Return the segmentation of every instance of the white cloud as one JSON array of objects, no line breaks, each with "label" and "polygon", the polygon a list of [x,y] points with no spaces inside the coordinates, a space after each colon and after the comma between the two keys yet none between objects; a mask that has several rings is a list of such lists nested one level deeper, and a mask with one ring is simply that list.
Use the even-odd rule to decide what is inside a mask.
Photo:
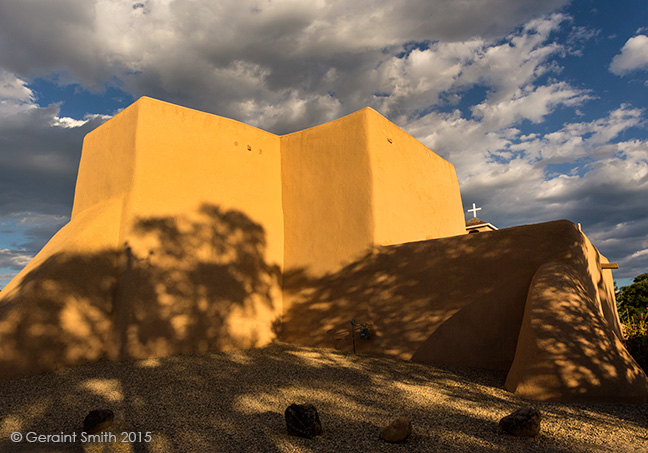
[{"label": "white cloud", "polygon": [[[617,141],[623,131],[643,122],[643,111],[623,105],[605,117],[589,122],[567,124],[555,132],[512,137],[508,145],[504,139],[502,149],[493,154],[496,156],[506,155],[508,149],[510,161],[501,162],[489,158],[489,153],[473,154],[474,161],[459,160],[457,171],[462,177],[461,185],[464,202],[476,201],[484,207],[482,218],[498,225],[498,219],[506,219],[506,226],[565,218],[577,223],[582,223],[585,232],[608,258],[621,264],[621,268],[614,276],[630,278],[648,269],[648,257],[634,252],[648,247],[648,219],[645,215],[645,202],[648,191],[648,140]],[[572,171],[566,169],[552,173],[547,166],[553,163],[565,165]],[[456,161],[452,153],[448,156],[451,162]],[[485,147],[489,139],[484,135]]]},{"label": "white cloud", "polygon": [[[514,116],[504,110],[493,110],[497,122],[464,117],[459,110],[449,113],[432,112],[403,124],[407,130],[455,165],[460,182],[464,204],[468,206],[474,201],[483,208],[480,217],[501,227],[566,218],[584,224],[584,230],[602,252],[623,267],[614,274],[617,278],[634,276],[648,268],[648,256],[632,254],[648,246],[648,220],[645,215],[645,202],[648,191],[648,140],[619,140],[625,130],[645,126],[644,111],[628,105],[622,105],[604,116],[590,121],[567,123],[555,130],[523,134],[510,124]],[[549,111],[553,109],[551,101],[546,103]],[[501,101],[491,105],[503,105]]]},{"label": "white cloud", "polygon": [[34,256],[23,251],[14,251],[6,249],[0,249],[0,268],[10,268],[18,270],[22,269]]},{"label": "white cloud", "polygon": [[16,212],[4,217],[4,218],[14,220],[16,224],[28,226],[40,225],[48,223],[59,224],[67,222],[69,220],[69,216],[46,214],[35,212]]},{"label": "white cloud", "polygon": [[642,110],[631,107],[627,105],[622,105],[607,116],[590,122],[572,123],[565,124],[560,130],[548,133],[542,136],[520,137],[520,142],[510,146],[511,151],[522,152],[532,161],[542,161],[543,166],[553,163],[574,162],[586,156],[593,157],[604,157],[614,153],[617,148],[606,146],[623,131],[631,127],[638,126],[644,121],[642,117]]},{"label": "white cloud", "polygon": [[5,102],[28,103],[34,101],[34,92],[26,86],[27,82],[24,80],[17,77],[13,74],[7,71],[0,69],[0,101]]},{"label": "white cloud", "polygon": [[567,44],[569,49],[569,54],[581,56],[583,53],[583,47],[589,40],[594,38],[600,35],[601,31],[600,29],[594,29],[586,27],[577,26],[572,28],[570,32],[567,40]]},{"label": "white cloud", "polygon": [[632,254],[629,258],[631,259],[640,257],[646,255],[648,255],[648,249],[644,249],[642,250],[641,250]]},{"label": "white cloud", "polygon": [[277,96],[275,102],[270,101],[260,102],[253,99],[246,99],[238,104],[238,109],[244,122],[255,123],[260,127],[268,129],[273,128],[287,131],[299,129],[301,124],[314,124],[333,120],[344,115],[340,100],[327,94],[323,95],[302,93],[295,90],[287,90]]},{"label": "white cloud", "polygon": [[[0,119],[4,125],[5,129],[8,125],[15,122],[15,116],[28,113],[37,108],[33,91],[27,87],[27,81],[18,77],[14,74],[0,68]],[[4,128],[0,124],[0,129]]]},{"label": "white cloud", "polygon": [[545,18],[533,20],[519,31],[507,36],[503,42],[489,42],[478,38],[462,42],[446,42],[434,43],[426,49],[415,49],[404,57],[393,56],[378,67],[372,88],[382,95],[372,103],[382,112],[391,116],[404,115],[401,123],[407,122],[407,116],[436,104],[459,102],[466,90],[479,85],[487,90],[484,100],[472,107],[472,113],[487,129],[494,130],[510,127],[523,120],[539,123],[558,106],[577,106],[592,98],[587,92],[573,87],[565,82],[556,82],[539,86],[535,85],[538,78],[546,73],[560,70],[550,58],[566,51],[564,47],[548,41],[550,34],[559,28],[566,18],[558,13]]},{"label": "white cloud", "polygon": [[622,76],[632,71],[642,69],[648,69],[648,36],[644,35],[638,35],[629,39],[622,48],[620,53],[613,58],[609,67],[610,71],[617,75]]},{"label": "white cloud", "polygon": [[[461,2],[450,0],[364,0],[353,2],[338,0],[304,2],[296,0],[246,0],[235,2],[214,2],[210,0],[156,1],[60,0],[54,8],[48,0],[0,3],[0,50],[5,68],[24,77],[57,73],[62,83],[78,81],[88,88],[100,91],[104,84],[120,79],[125,90],[137,97],[144,94],[272,128],[276,132],[292,132],[281,128],[290,124],[297,128],[306,127],[335,115],[343,98],[343,114],[372,104],[372,89],[390,88],[377,65],[386,64],[408,42],[445,42],[434,55],[421,54],[422,60],[408,63],[414,73],[422,72],[424,80],[419,88],[396,91],[395,96],[424,92],[433,95],[439,92],[457,67],[452,61],[454,51],[470,52],[470,41],[498,39],[514,28],[565,4],[567,0],[536,2],[532,0],[472,0]],[[308,104],[307,113],[301,122],[285,121],[285,115],[278,115],[275,126],[264,115],[266,105],[285,110],[296,102]],[[448,73],[430,74],[430,68],[440,57],[443,65],[451,63]],[[527,27],[546,38],[547,21],[542,20]],[[324,99],[333,92],[339,101],[326,103],[327,110],[309,99]],[[256,103],[262,108],[254,112],[249,108]],[[529,41],[537,40],[525,31]]]},{"label": "white cloud", "polygon": [[100,115],[87,115],[82,121],[59,116],[60,106],[55,104],[44,107],[38,105],[34,94],[27,86],[27,82],[14,74],[4,71],[0,75],[4,84],[3,94],[0,98],[0,213],[5,217],[14,213],[28,210],[45,214],[54,214],[69,213],[80,155],[83,136],[107,119]]},{"label": "white cloud", "polygon": [[53,126],[65,128],[73,128],[80,127],[85,124],[88,120],[79,120],[72,118],[68,117],[64,117],[54,116],[50,124]]},{"label": "white cloud", "polygon": [[[566,40],[554,32],[569,28],[570,18],[562,14],[547,15],[568,1],[498,0],[403,0],[349,1],[250,0],[219,2],[204,0],[59,0],[32,0],[28,2],[0,2],[0,53],[3,57],[0,84],[0,212],[26,211],[68,216],[82,136],[106,118],[90,115],[78,120],[61,115],[59,105],[38,106],[27,80],[55,73],[60,83],[78,83],[94,91],[114,82],[134,97],[147,95],[243,121],[277,133],[286,133],[327,121],[369,105],[380,111],[456,166],[465,201],[481,203],[486,220],[506,219],[507,225],[565,217],[582,222],[591,237],[629,257],[635,252],[613,238],[618,233],[642,250],[646,224],[632,210],[645,198],[646,142],[639,140],[619,141],[623,131],[643,125],[645,112],[627,105],[589,121],[573,120],[563,126],[527,130],[561,109],[581,109],[595,94],[561,77],[560,56],[578,54],[584,42],[593,38],[598,31],[573,27]],[[613,60],[609,69],[620,75],[645,67],[646,34],[639,31]],[[33,236],[33,247],[56,222],[43,221],[43,232]],[[645,255],[627,259],[637,270]]]},{"label": "white cloud", "polygon": [[564,82],[560,82],[545,86],[534,87],[529,84],[513,93],[506,99],[502,99],[497,102],[489,100],[472,107],[473,115],[494,127],[506,127],[517,123],[524,119],[528,120],[534,123],[539,123],[559,105],[568,106],[579,105],[591,98],[581,90],[575,89]]}]

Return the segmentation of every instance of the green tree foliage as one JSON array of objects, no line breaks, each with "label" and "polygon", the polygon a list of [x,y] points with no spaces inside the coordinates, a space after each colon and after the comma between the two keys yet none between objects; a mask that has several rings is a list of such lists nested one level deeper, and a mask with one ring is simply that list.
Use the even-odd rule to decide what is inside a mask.
[{"label": "green tree foliage", "polygon": [[635,277],[631,285],[622,287],[616,295],[618,311],[622,320],[626,321],[630,318],[644,316],[648,307],[648,272]]},{"label": "green tree foliage", "polygon": [[624,329],[625,337],[623,342],[630,353],[644,370],[648,373],[648,273],[644,273],[636,277],[631,285],[620,288],[617,292],[616,282],[615,289],[617,302],[617,306]]}]

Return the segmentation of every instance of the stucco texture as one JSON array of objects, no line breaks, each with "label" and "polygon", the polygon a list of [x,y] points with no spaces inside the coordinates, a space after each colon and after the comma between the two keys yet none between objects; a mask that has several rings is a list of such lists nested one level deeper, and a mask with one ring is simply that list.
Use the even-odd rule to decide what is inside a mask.
[{"label": "stucco texture", "polygon": [[[613,294],[610,270],[602,270],[600,265],[607,262],[572,222],[562,220],[481,233],[378,247],[338,271],[319,278],[309,278],[302,273],[286,271],[284,277],[284,294],[292,293],[293,304],[284,314],[284,336],[287,341],[314,346],[332,346],[351,352],[353,345],[349,320],[368,325],[372,335],[371,340],[362,340],[355,332],[355,347],[358,352],[390,355],[421,362],[509,371],[506,388],[515,393],[532,399],[561,401],[604,400],[635,402],[648,401],[648,378],[620,342],[621,332]],[[578,299],[571,299],[572,312],[561,308],[572,294],[563,280],[554,280],[544,284],[542,291],[554,306],[531,295],[540,287],[533,277],[548,263],[558,263],[579,286]]]},{"label": "stucco texture", "polygon": [[283,226],[279,142],[279,137],[241,123],[144,97],[86,136],[84,141],[71,220],[0,294],[0,376],[6,379],[62,368],[92,360],[138,358],[263,345],[275,338],[272,322],[282,313],[280,277],[283,264]]},{"label": "stucco texture", "polygon": [[[576,399],[647,400],[648,379],[622,345],[610,270],[600,270],[605,259],[571,222],[560,221],[467,235],[455,168],[369,107],[335,121],[281,137],[241,123],[144,97],[89,134],[84,141],[71,221],[61,229],[16,278],[0,293],[0,379],[9,379],[63,368],[94,360],[140,358],[265,345],[274,340],[352,350],[354,337],[357,350],[424,362],[510,370],[505,388],[532,399]],[[370,329],[370,339],[350,336],[350,318]],[[557,332],[551,327],[559,322],[575,327]]]}]

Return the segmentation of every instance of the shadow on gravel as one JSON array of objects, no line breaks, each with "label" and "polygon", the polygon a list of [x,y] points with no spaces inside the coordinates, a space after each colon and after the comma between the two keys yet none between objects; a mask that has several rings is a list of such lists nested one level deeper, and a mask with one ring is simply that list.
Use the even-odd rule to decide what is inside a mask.
[{"label": "shadow on gravel", "polygon": [[[646,424],[647,406],[627,406],[604,404],[578,404],[534,403],[545,415],[544,432],[536,439],[519,439],[497,433],[497,423],[500,418],[527,403],[500,388],[503,372],[488,372],[446,367],[442,368],[391,359],[347,354],[280,344],[258,349],[199,355],[186,355],[137,361],[102,362],[48,375],[42,375],[0,383],[0,451],[132,451],[153,452],[186,451],[402,451],[403,447],[384,443],[379,438],[380,428],[396,416],[405,415],[413,420],[414,434],[405,447],[411,451],[507,451],[580,452],[610,449],[610,434],[621,428],[636,432],[635,448],[648,448]],[[120,440],[123,433],[151,433],[151,442],[89,444],[77,443],[12,443],[9,439],[11,432],[47,434],[74,433],[80,438],[83,417],[94,408],[111,408],[115,413],[115,422],[110,431]],[[286,434],[283,412],[289,404],[313,403],[318,409],[325,432],[324,436],[310,440],[291,437]],[[600,432],[599,445],[592,445],[573,435],[570,426],[584,433]],[[569,429],[555,430],[556,425]]]}]

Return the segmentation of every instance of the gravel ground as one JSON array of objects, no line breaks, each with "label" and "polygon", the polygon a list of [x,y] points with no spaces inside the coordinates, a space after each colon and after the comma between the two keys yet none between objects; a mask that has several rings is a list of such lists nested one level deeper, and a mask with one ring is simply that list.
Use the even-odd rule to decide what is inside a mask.
[{"label": "gravel ground", "polygon": [[[431,366],[385,358],[343,354],[333,351],[276,344],[265,348],[124,362],[100,362],[53,374],[42,375],[0,383],[0,451],[126,451],[169,452],[173,451],[226,452],[401,452],[496,451],[509,452],[568,452],[627,451],[648,452],[648,405],[530,403],[503,390],[505,373]],[[325,435],[310,440],[287,436],[283,412],[292,403],[313,403],[318,410]],[[543,414],[541,434],[534,438],[517,438],[498,432],[498,419],[529,403]],[[115,412],[114,426],[97,442],[84,442],[81,436],[83,419],[91,409],[108,408]],[[399,415],[412,419],[413,434],[406,444],[388,444],[379,439],[380,428]],[[42,441],[26,442],[35,435],[58,435]],[[23,435],[22,443],[10,441],[13,431]]]}]

